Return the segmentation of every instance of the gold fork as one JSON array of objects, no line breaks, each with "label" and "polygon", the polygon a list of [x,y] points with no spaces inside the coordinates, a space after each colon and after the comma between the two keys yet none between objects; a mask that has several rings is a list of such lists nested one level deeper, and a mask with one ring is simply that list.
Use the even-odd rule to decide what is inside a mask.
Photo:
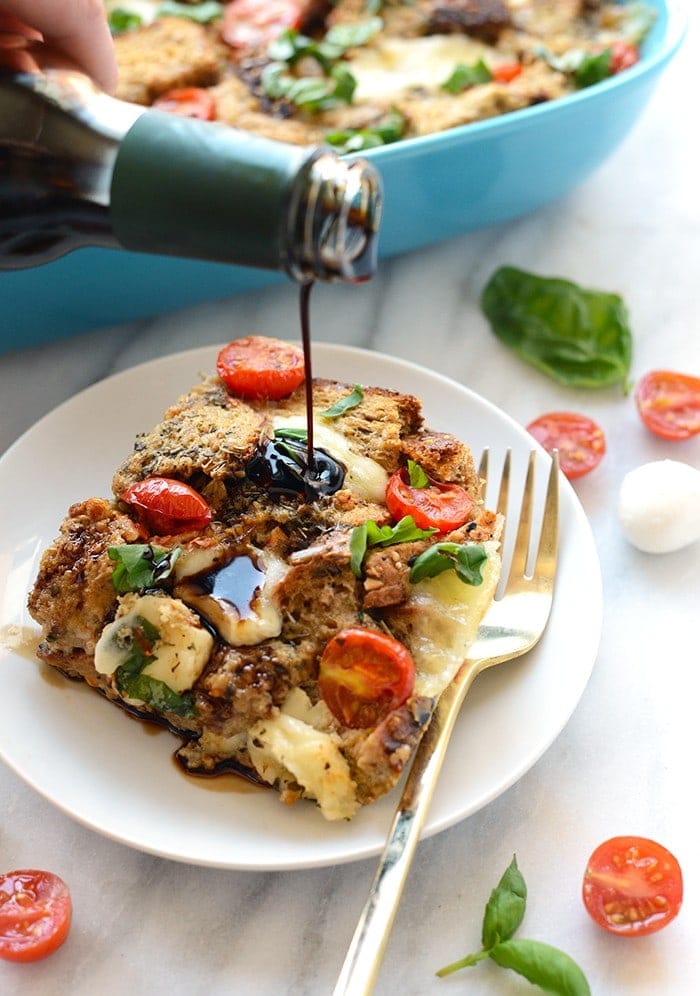
[{"label": "gold fork", "polygon": [[[517,520],[517,530],[508,571],[503,565],[502,577],[495,599],[483,619],[476,638],[458,674],[439,699],[430,722],[417,751],[365,904],[334,990],[334,996],[369,996],[372,992],[411,863],[435,788],[452,730],[466,694],[477,675],[486,668],[523,655],[538,643],[547,624],[553,598],[558,542],[558,456],[554,454],[549,473],[536,556],[531,570],[529,566],[533,518],[536,452],[530,454],[519,512],[511,518],[508,513],[512,453],[508,450],[505,455],[500,481],[497,510],[506,517],[506,534],[510,521]],[[488,480],[489,452],[485,450],[479,469],[480,478]]]}]

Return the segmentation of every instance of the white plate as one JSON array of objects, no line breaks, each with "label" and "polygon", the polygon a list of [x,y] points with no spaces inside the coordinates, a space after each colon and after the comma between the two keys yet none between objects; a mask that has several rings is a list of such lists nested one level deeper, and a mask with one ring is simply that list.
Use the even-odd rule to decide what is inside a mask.
[{"label": "white plate", "polygon": [[[237,790],[230,779],[224,792],[180,773],[171,756],[179,742],[164,730],[155,735],[81,684],[66,682],[48,668],[7,649],[0,649],[0,755],[30,786],[80,823],[129,846],[176,860],[224,868],[265,870],[313,867],[359,859],[379,853],[397,801],[396,791],[340,825],[326,823],[312,803],[282,806],[275,793],[261,789]],[[596,657],[601,625],[602,591],[598,558],[587,519],[570,485],[562,478],[560,571],[554,610],[545,638],[531,655],[483,674],[471,691],[455,731],[424,835],[445,829],[480,809],[509,787],[533,765],[565,726],[584,689]],[[36,424],[0,459],[0,492],[3,496],[0,541],[0,636],[14,626],[36,631],[25,604],[43,547],[52,540],[70,503],[91,495],[108,495],[113,470],[131,450],[134,435],[158,422],[165,407],[215,365],[215,347],[177,354],[120,373],[82,392]],[[514,480],[520,481],[532,441],[525,431],[501,411],[460,385],[417,366],[375,353],[318,343],[314,352],[315,374],[415,393],[423,399],[427,423],[434,429],[452,431],[479,452],[487,445],[495,457],[510,446],[514,452]],[[544,479],[548,458],[541,452],[538,476]],[[581,625],[581,593],[586,598],[585,629]]]}]

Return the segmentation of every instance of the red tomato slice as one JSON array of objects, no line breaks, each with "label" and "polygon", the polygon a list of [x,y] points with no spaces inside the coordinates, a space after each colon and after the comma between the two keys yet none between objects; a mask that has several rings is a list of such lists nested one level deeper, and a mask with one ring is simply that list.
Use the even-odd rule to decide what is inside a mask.
[{"label": "red tomato slice", "polygon": [[491,71],[493,80],[502,83],[508,83],[519,76],[522,71],[522,65],[518,62],[512,62],[510,63],[504,63],[494,67]]},{"label": "red tomato slice", "polygon": [[209,91],[201,86],[169,90],[155,100],[153,106],[161,110],[181,116],[203,120],[214,120],[216,116],[215,102]]},{"label": "red tomato slice", "polygon": [[587,474],[599,464],[606,451],[606,443],[603,431],[592,419],[579,414],[567,412],[552,412],[538,417],[526,427],[528,431],[550,453],[555,449],[559,451],[560,467],[567,478],[574,479]]},{"label": "red tomato slice", "polygon": [[49,872],[34,870],[17,870],[0,875],[0,958],[17,962],[31,962],[47,957],[60,947],[67,937],[71,923],[72,905],[68,887],[59,877]]},{"label": "red tomato slice", "polygon": [[352,728],[373,728],[412,694],[415,677],[414,662],[407,648],[395,639],[378,631],[361,627],[352,627],[339,632],[328,642],[321,657],[318,683],[321,696],[333,715],[342,725]]},{"label": "red tomato slice", "polygon": [[700,378],[681,373],[663,370],[656,370],[646,374],[639,382],[635,394],[636,403],[641,417],[646,427],[654,434],[664,439],[677,441],[690,438],[700,432]]},{"label": "red tomato slice", "polygon": [[204,498],[187,484],[173,479],[162,477],[154,477],[142,480],[126,489],[120,497],[122,501],[134,508],[138,520],[150,533],[158,535],[170,535],[182,532],[203,529],[212,519],[212,510]]},{"label": "red tomato slice", "polygon": [[285,29],[298,29],[302,27],[303,15],[302,5],[298,0],[234,0],[225,7],[221,32],[224,42],[234,49],[247,49],[261,47],[268,44],[280,35]]},{"label": "red tomato slice", "polygon": [[424,529],[433,528],[445,533],[462,525],[471,518],[474,507],[474,501],[465,489],[458,485],[439,482],[429,479],[428,486],[421,488],[411,486],[408,479],[408,471],[404,468],[400,468],[391,475],[387,486],[385,500],[392,517],[397,521],[410,514],[418,527]]},{"label": "red tomato slice", "polygon": [[220,378],[231,393],[244,399],[275,400],[291,394],[304,380],[304,359],[302,350],[280,340],[258,336],[248,336],[231,342],[220,351],[217,361],[217,371]]},{"label": "red tomato slice", "polygon": [[606,930],[624,936],[640,936],[656,932],[672,921],[679,912],[683,896],[682,873],[677,859],[665,848],[652,840],[635,836],[622,836],[609,839],[600,845],[590,857],[583,881],[583,901],[588,912],[595,922]]},{"label": "red tomato slice", "polygon": [[611,50],[610,73],[614,75],[629,68],[638,62],[640,57],[638,48],[634,44],[621,40],[617,40],[610,46]]}]

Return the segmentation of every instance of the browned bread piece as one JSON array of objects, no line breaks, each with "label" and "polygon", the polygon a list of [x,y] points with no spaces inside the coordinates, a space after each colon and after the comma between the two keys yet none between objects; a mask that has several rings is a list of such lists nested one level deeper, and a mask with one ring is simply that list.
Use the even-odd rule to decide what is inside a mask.
[{"label": "browned bread piece", "polygon": [[116,96],[121,100],[149,106],[158,97],[172,89],[193,86],[207,87],[217,82],[227,59],[227,52],[216,33],[188,19],[177,17],[160,17],[151,24],[135,31],[127,31],[114,38],[119,75]]}]

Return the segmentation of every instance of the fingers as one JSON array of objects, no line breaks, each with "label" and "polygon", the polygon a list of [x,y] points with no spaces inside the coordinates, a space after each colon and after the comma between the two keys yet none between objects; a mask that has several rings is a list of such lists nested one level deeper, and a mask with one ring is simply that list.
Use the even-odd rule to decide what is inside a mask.
[{"label": "fingers", "polygon": [[[116,85],[117,69],[112,40],[101,0],[0,0],[0,6],[4,13],[0,17],[5,21],[12,15],[41,33],[47,45],[58,50],[89,75],[105,90],[112,93]],[[27,33],[20,30],[18,34]]]}]

